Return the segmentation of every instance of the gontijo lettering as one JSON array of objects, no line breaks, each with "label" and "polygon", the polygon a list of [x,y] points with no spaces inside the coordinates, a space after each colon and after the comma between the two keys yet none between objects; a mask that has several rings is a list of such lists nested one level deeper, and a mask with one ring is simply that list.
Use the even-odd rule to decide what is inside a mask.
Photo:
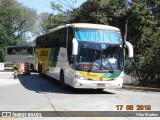
[{"label": "gontijo lettering", "polygon": [[92,69],[98,68],[96,66],[92,65],[80,65],[81,68]]}]

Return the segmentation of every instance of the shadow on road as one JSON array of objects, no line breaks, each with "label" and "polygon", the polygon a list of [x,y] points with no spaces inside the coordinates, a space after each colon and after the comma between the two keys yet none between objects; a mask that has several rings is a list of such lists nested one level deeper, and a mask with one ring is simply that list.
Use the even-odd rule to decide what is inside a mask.
[{"label": "shadow on road", "polygon": [[38,73],[34,73],[32,74],[27,76],[23,75],[22,74],[18,75],[18,78],[20,82],[26,89],[34,91],[38,93],[43,93],[41,94],[49,93],[53,93],[70,94],[115,94],[113,93],[104,91],[100,91],[93,89],[75,89],[70,87],[65,90],[61,88],[59,82],[56,80],[55,80],[52,78],[46,76],[43,78],[38,75]]}]

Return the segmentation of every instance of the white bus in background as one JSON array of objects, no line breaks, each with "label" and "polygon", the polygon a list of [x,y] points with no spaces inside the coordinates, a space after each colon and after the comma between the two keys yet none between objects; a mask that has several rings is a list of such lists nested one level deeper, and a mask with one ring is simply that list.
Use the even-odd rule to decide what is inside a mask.
[{"label": "white bus in background", "polygon": [[[52,29],[51,31],[41,36],[37,37],[36,42],[35,56],[36,64],[36,68],[41,76],[44,74],[49,76],[59,81],[62,87],[66,88],[67,85],[71,86],[75,88],[91,88],[98,89],[117,88],[121,88],[123,84],[124,68],[123,42],[121,36],[120,30],[118,28],[106,25],[95,24],[79,23],[69,24]],[[128,41],[127,44],[129,53],[129,57],[133,57],[133,49],[131,44]]]},{"label": "white bus in background", "polygon": [[10,46],[8,47],[7,54],[8,60],[6,61],[12,63],[16,64],[19,63],[23,63],[28,62],[29,64],[30,69],[33,70],[34,70],[35,62],[34,56],[34,52],[35,46],[30,46],[27,44],[21,44],[23,45]]}]

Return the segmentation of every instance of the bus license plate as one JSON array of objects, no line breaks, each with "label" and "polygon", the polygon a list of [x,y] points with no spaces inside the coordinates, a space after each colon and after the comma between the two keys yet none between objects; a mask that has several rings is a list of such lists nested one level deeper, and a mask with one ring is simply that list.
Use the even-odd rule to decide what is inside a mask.
[{"label": "bus license plate", "polygon": [[105,84],[99,83],[98,82],[97,87],[105,87]]}]

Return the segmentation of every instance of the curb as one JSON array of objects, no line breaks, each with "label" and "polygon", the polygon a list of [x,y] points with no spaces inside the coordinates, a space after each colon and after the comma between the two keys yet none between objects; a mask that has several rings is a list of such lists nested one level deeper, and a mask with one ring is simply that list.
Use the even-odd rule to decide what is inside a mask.
[{"label": "curb", "polygon": [[156,88],[146,87],[140,87],[128,85],[123,85],[124,86],[122,88],[126,89],[130,89],[141,90],[152,91],[156,92],[160,92],[160,88]]},{"label": "curb", "polygon": [[0,75],[12,75],[14,73],[12,72],[4,72],[0,71]]}]

